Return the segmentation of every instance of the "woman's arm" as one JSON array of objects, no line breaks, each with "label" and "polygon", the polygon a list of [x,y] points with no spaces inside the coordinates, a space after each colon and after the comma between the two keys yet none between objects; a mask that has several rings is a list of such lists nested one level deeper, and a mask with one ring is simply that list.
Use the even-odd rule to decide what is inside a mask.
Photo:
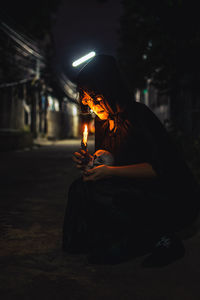
[{"label": "woman's arm", "polygon": [[89,169],[84,172],[84,181],[90,181],[108,178],[111,177],[119,177],[137,179],[152,179],[156,178],[157,174],[149,163],[138,163],[140,164],[136,164],[125,166],[113,166],[101,165],[96,167],[92,169]]},{"label": "woman's arm", "polygon": [[152,167],[149,163],[138,163],[140,164],[135,164],[126,166],[122,166],[114,167],[108,166],[110,176],[124,177],[129,178],[133,178],[137,179],[141,178],[145,178],[149,179],[154,178],[156,177],[156,173]]}]

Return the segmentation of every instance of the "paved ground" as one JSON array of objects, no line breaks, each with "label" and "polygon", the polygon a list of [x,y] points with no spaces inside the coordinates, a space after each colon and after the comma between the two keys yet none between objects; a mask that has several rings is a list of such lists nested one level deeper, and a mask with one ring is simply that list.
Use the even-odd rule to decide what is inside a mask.
[{"label": "paved ground", "polygon": [[[0,223],[1,227],[0,236],[0,300],[15,299],[36,300],[45,299],[52,300],[103,299],[116,300],[120,299],[147,300],[200,300],[200,233],[184,240],[187,252],[184,258],[160,269],[152,268],[148,269],[140,266],[145,257],[141,257],[119,265],[111,266],[93,266],[88,264],[85,255],[64,255],[61,250],[61,238],[63,218],[67,199],[67,191],[71,182],[78,176],[78,172],[72,164],[71,155],[80,145],[80,141],[46,142],[37,140],[40,145],[31,150],[6,153],[0,153]],[[90,142],[90,148],[94,145]]]}]

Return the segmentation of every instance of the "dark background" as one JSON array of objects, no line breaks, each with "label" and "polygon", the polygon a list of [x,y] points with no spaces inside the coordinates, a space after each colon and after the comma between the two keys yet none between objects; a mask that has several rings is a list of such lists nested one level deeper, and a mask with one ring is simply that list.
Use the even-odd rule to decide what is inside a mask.
[{"label": "dark background", "polygon": [[[0,266],[0,298],[4,300],[26,299],[73,300],[83,299],[92,300],[96,299],[177,300],[200,300],[199,220],[180,234],[187,252],[184,257],[165,267],[145,269],[142,265],[144,256],[116,266],[91,266],[84,255],[70,256],[63,253],[61,249],[62,237],[62,227],[69,186],[80,174],[71,161],[72,153],[80,147],[82,130],[73,135],[74,124],[80,124],[84,116],[79,116],[75,80],[77,73],[81,67],[73,69],[71,65],[74,60],[94,49],[97,54],[102,53],[115,56],[134,99],[146,104],[159,118],[170,134],[196,178],[200,183],[200,98],[199,94],[200,78],[200,25],[198,1],[189,0],[93,0],[15,1],[7,0],[0,3]],[[93,152],[94,142],[90,133],[89,150]],[[50,107],[50,100],[58,105],[58,111],[54,106]]]},{"label": "dark background", "polygon": [[[71,63],[75,60],[88,52],[94,50],[98,53],[112,54],[118,58],[122,69],[127,77],[132,89],[145,87],[147,78],[152,78],[156,86],[160,89],[168,88],[175,89],[180,82],[186,80],[193,88],[197,86],[199,78],[199,70],[200,26],[197,1],[177,0],[150,1],[144,0],[139,1],[125,0],[105,0],[67,1],[63,0],[55,1],[51,0],[29,2],[25,1],[14,2],[9,0],[1,2],[1,19],[10,23],[15,27],[40,42],[42,50],[46,51],[54,70],[63,71],[69,76],[75,77],[76,71],[71,68]],[[49,46],[44,47],[44,39]]]},{"label": "dark background", "polygon": [[103,1],[89,0],[83,1],[79,0],[71,1],[36,1],[32,2],[24,1],[20,1],[14,2],[9,0],[1,4],[2,9],[1,14],[4,19],[10,21],[21,30],[34,38],[41,40],[48,34],[51,40],[49,51],[53,53],[51,60],[54,70],[58,71],[63,71],[70,77],[76,76],[76,70],[72,68],[72,62],[84,55],[93,50],[98,54],[101,53],[110,54],[116,56],[117,49],[119,45],[119,27],[120,17],[123,11],[122,6],[119,0]]}]

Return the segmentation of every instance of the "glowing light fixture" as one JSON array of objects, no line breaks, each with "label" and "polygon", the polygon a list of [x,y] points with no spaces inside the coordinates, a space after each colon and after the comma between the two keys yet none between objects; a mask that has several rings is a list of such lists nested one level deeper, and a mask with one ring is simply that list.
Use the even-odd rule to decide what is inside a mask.
[{"label": "glowing light fixture", "polygon": [[76,67],[86,61],[95,56],[97,54],[93,51],[91,52],[77,60],[72,63],[72,66],[75,67]]}]

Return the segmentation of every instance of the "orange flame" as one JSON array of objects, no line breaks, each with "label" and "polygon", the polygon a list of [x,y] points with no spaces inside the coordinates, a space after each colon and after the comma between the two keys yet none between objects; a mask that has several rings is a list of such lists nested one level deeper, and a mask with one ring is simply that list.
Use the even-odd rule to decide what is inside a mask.
[{"label": "orange flame", "polygon": [[88,126],[86,125],[84,125],[83,138],[83,142],[85,146],[87,146],[88,134]]}]

